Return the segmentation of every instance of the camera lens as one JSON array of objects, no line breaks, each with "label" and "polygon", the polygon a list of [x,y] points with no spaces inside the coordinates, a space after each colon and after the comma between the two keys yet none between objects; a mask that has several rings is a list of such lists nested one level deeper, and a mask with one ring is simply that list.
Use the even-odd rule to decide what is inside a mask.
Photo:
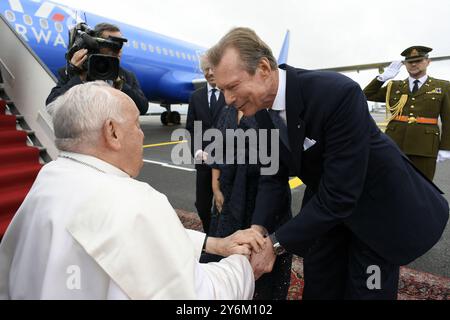
[{"label": "camera lens", "polygon": [[119,59],[116,57],[106,55],[94,54],[89,57],[88,62],[88,76],[90,80],[115,80],[118,78],[120,69],[119,64]]}]

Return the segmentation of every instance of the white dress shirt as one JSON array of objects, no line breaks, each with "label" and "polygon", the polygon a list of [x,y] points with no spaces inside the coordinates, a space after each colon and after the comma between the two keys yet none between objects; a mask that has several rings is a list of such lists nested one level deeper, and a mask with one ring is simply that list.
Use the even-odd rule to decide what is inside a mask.
[{"label": "white dress shirt", "polygon": [[285,70],[281,69],[279,69],[279,81],[277,93],[273,105],[271,109],[274,110],[279,111],[279,114],[287,126],[286,104],[286,90],[287,74]]}]

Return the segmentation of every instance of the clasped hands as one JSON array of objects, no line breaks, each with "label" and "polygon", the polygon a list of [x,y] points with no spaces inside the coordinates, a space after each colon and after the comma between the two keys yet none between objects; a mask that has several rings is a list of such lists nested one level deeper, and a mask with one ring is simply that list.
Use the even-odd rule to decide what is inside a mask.
[{"label": "clasped hands", "polygon": [[259,279],[264,274],[272,271],[273,266],[276,259],[273,249],[273,244],[269,237],[263,237],[266,233],[264,228],[259,226],[253,226],[249,229],[245,230],[240,230],[229,236],[223,239],[209,237],[206,246],[206,252],[220,255],[226,257],[235,254],[245,255],[250,261],[254,272],[255,280]]}]

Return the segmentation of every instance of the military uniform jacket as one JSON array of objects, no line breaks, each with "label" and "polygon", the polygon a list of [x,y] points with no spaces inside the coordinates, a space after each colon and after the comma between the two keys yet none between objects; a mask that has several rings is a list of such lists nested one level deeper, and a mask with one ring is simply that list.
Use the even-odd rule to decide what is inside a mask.
[{"label": "military uniform jacket", "polygon": [[[428,157],[436,158],[439,150],[450,150],[450,86],[448,81],[441,80],[428,77],[427,81],[414,95],[410,91],[408,79],[401,81],[392,81],[392,87],[390,91],[390,99],[389,103],[392,107],[399,102],[402,95],[407,95],[408,99],[403,109],[402,116],[432,118],[436,119],[440,117],[442,122],[442,134],[438,125],[428,124],[402,122],[394,120],[389,123],[386,130],[386,134],[390,136],[398,145],[403,152],[408,155]],[[387,86],[383,87],[383,83],[375,79],[363,90],[368,100],[379,102],[386,102],[387,90]]]}]

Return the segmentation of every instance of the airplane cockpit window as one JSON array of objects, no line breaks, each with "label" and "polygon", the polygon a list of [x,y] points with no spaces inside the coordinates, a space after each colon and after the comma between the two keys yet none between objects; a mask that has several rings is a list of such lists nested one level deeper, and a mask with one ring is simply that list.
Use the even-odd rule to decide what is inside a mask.
[{"label": "airplane cockpit window", "polygon": [[15,22],[16,18],[14,12],[13,12],[9,10],[5,11],[5,13],[6,17],[9,22]]},{"label": "airplane cockpit window", "polygon": [[25,24],[29,26],[32,26],[33,25],[33,21],[30,15],[23,15],[23,19]]},{"label": "airplane cockpit window", "polygon": [[46,30],[47,29],[49,28],[48,21],[45,19],[40,19],[40,24],[41,28]]},{"label": "airplane cockpit window", "polygon": [[59,22],[55,22],[55,28],[58,33],[62,33],[64,28],[62,24]]}]

